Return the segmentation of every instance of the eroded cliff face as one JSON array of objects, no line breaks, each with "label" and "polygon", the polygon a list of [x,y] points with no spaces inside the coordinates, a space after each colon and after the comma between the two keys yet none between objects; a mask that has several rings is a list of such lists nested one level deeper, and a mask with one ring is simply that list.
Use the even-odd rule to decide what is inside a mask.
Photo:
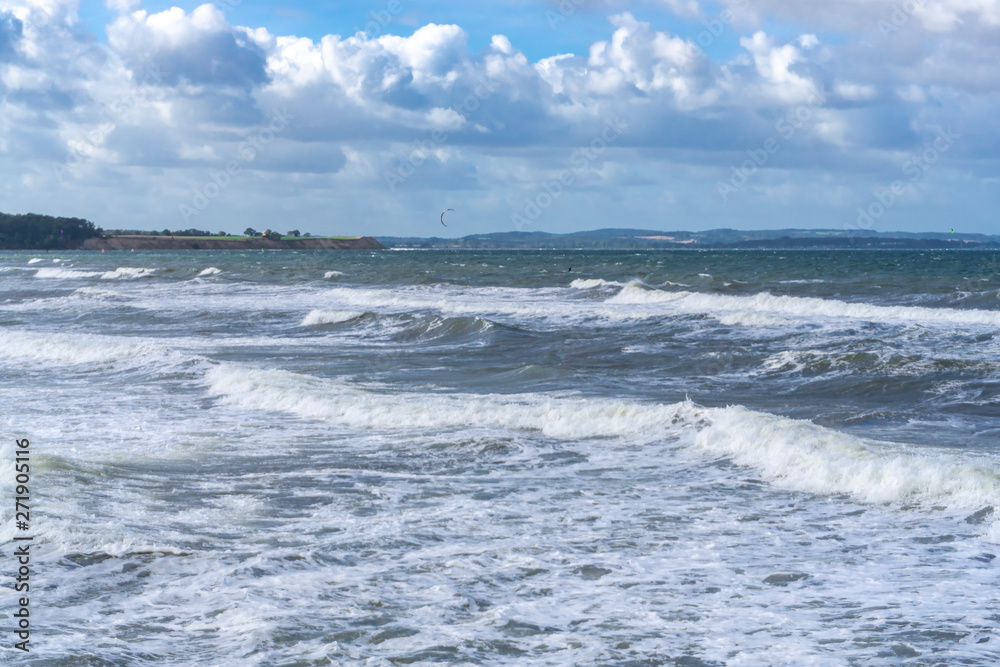
[{"label": "eroded cliff face", "polygon": [[263,238],[237,239],[222,237],[179,237],[136,235],[134,236],[112,236],[104,239],[92,238],[85,241],[79,249],[84,250],[246,250],[269,249],[354,249],[363,250],[386,249],[383,245],[372,237],[360,237],[348,239],[318,238],[305,238],[272,240]]}]

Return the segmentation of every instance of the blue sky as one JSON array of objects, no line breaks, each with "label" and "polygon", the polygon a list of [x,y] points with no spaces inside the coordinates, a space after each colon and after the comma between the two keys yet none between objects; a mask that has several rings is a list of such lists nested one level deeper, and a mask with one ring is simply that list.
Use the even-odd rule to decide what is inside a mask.
[{"label": "blue sky", "polygon": [[[995,212],[1000,201],[1000,72],[1000,0],[844,0],[834,5],[796,0],[562,0],[484,0],[478,3],[398,0],[272,4],[256,0],[199,2],[0,0],[0,185],[4,211],[83,216],[107,228],[185,229],[297,228],[315,233],[426,235],[520,230],[562,232],[612,226],[673,229],[813,227],[998,233]],[[447,231],[436,220],[443,208],[457,209]]]}]

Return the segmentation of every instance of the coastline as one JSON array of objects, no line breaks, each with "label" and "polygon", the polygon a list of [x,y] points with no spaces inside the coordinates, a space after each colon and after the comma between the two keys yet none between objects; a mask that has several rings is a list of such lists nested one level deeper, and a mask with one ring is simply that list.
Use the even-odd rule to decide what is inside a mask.
[{"label": "coastline", "polygon": [[361,250],[379,250],[387,248],[374,238],[365,236],[352,238],[298,238],[274,240],[260,237],[256,238],[200,237],[180,237],[137,235],[123,235],[104,238],[88,238],[80,245],[79,250],[256,250],[260,249]]}]

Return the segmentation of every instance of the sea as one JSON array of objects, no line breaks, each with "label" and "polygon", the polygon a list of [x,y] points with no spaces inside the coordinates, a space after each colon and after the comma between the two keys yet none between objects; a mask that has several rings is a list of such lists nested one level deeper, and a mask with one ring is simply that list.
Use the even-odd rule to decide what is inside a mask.
[{"label": "sea", "polygon": [[[997,665],[1000,653],[1000,252],[963,250],[709,251],[689,250],[22,252],[0,253],[0,663],[36,665],[678,665]],[[17,535],[30,540],[30,653],[17,649],[15,636]],[[15,440],[30,440],[30,527],[15,523]]]}]

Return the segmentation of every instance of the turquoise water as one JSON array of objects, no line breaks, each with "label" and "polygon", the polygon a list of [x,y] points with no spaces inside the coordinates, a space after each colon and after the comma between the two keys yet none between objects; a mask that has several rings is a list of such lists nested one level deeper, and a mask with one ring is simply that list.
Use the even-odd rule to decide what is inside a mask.
[{"label": "turquoise water", "polygon": [[[33,661],[43,664],[511,664],[994,664],[998,662],[996,560],[1000,498],[1000,254],[974,251],[549,251],[205,252],[0,254],[0,360],[5,406],[0,489],[13,497],[13,438],[32,440],[40,589],[33,593]],[[4,504],[4,542],[14,536],[11,508]]]}]

